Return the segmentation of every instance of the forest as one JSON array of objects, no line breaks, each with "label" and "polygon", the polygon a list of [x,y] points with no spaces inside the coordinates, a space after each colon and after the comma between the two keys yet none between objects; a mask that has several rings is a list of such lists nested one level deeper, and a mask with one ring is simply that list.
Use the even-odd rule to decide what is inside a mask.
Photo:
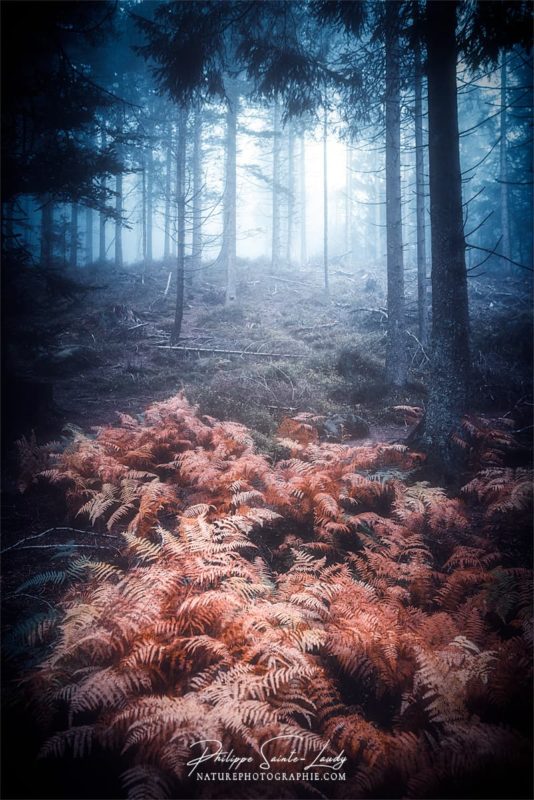
[{"label": "forest", "polygon": [[520,0],[3,0],[2,16],[2,796],[6,798],[202,800],[511,799],[533,797],[532,476],[533,70],[532,3]]}]

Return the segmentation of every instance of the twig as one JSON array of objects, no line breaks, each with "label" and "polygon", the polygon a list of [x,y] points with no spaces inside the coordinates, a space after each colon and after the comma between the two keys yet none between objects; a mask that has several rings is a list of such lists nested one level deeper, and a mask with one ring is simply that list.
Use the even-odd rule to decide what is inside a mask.
[{"label": "twig", "polygon": [[264,352],[240,350],[233,350],[206,348],[185,347],[170,345],[151,345],[159,349],[166,349],[184,352],[219,354],[232,355],[276,358],[294,358],[299,359],[307,357],[302,354],[291,354]]},{"label": "twig", "polygon": [[63,548],[94,549],[109,550],[118,553],[120,552],[118,548],[108,545],[103,545],[95,544],[91,545],[74,543],[65,543],[61,543],[42,545],[26,545],[19,548],[19,550],[36,549],[52,549]]},{"label": "twig", "polygon": [[411,332],[407,330],[406,333],[408,335],[416,341],[420,348],[427,361],[430,361],[430,358],[426,352],[425,349],[422,344],[416,336]]},{"label": "twig", "polygon": [[333,322],[327,323],[309,326],[295,328],[293,329],[295,333],[311,330],[321,329],[328,328],[332,327],[338,324],[336,320]]},{"label": "twig", "polygon": [[87,535],[93,535],[117,540],[119,537],[110,534],[106,534],[88,530],[77,529],[70,527],[52,527],[38,534],[33,535],[20,540],[12,545],[0,551],[0,555],[19,547],[26,542],[42,538],[46,535],[59,531],[67,531],[73,533],[81,533]]},{"label": "twig", "polygon": [[164,296],[165,297],[168,295],[170,287],[172,276],[172,271],[170,271],[168,277],[166,286],[163,297]]},{"label": "twig", "polygon": [[132,331],[142,327],[146,326],[152,323],[148,322],[143,322],[135,325],[127,329],[128,331]]},{"label": "twig", "polygon": [[386,311],[380,308],[358,308],[354,309],[350,309],[350,313],[362,312],[377,313],[378,313],[382,314],[387,320],[388,316],[388,315]]}]

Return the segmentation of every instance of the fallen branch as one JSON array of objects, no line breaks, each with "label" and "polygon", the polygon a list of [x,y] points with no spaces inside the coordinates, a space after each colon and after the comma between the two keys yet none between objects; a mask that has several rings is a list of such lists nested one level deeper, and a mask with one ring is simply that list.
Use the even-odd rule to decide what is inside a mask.
[{"label": "fallen branch", "polygon": [[48,534],[60,531],[67,531],[71,533],[80,533],[86,535],[93,535],[117,540],[119,537],[109,534],[100,533],[96,531],[78,529],[71,527],[53,527],[42,532],[22,539],[0,551],[2,555],[7,552],[16,548],[25,549],[28,548],[22,547],[26,542],[42,538],[43,537]]},{"label": "fallen branch", "polygon": [[298,327],[293,329],[295,333],[311,330],[321,329],[328,328],[332,327],[338,324],[337,321],[332,322],[328,323],[313,325],[312,326]]},{"label": "fallen branch", "polygon": [[148,320],[147,322],[143,322],[135,325],[127,329],[128,331],[132,331],[137,329],[148,325],[151,324]]},{"label": "fallen branch", "polygon": [[294,358],[297,359],[305,358],[306,356],[302,354],[292,354],[252,351],[234,350],[193,347],[184,347],[173,345],[151,345],[159,349],[166,349],[184,352],[203,353],[231,355],[290,359]]},{"label": "fallen branch", "polygon": [[369,308],[364,307],[360,308],[351,309],[350,313],[364,312],[373,313],[378,313],[382,315],[387,319],[388,315],[386,311],[380,308]]},{"label": "fallen branch", "polygon": [[287,283],[293,283],[297,284],[301,286],[306,286],[312,288],[319,288],[318,284],[312,284],[295,279],[291,279],[282,277],[277,275],[268,274],[266,277],[275,280]]}]

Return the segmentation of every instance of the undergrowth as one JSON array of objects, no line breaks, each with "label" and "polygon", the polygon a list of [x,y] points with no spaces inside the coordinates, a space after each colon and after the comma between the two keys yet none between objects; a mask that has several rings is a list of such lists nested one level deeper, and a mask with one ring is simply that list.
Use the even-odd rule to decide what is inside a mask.
[{"label": "undergrowth", "polygon": [[[522,537],[528,530],[532,483],[528,470],[504,467],[501,454],[514,443],[509,432],[466,421],[464,442],[478,471],[456,497],[412,477],[423,458],[400,445],[347,446],[307,441],[287,423],[276,462],[259,453],[247,428],[201,415],[180,395],[150,407],[139,420],[121,414],[119,424],[88,435],[75,430],[68,447],[38,448],[35,442],[22,442],[22,482],[48,481],[62,488],[72,516],[121,536],[120,552],[108,561],[80,556],[31,578],[20,590],[46,594],[51,608],[9,631],[10,646],[24,659],[31,651],[34,663],[23,672],[26,697],[43,730],[43,758],[91,758],[95,750],[115,753],[129,798],[216,797],[216,786],[196,782],[187,764],[204,738],[221,742],[224,750],[259,759],[262,744],[279,736],[267,748],[271,758],[294,751],[297,761],[283,765],[287,774],[302,773],[302,757],[311,760],[320,752],[345,755],[345,781],[320,783],[321,792],[334,797],[424,797],[465,796],[465,787],[476,786],[480,796],[503,796],[489,783],[497,768],[505,774],[527,775],[531,667],[531,572],[525,567]],[[301,781],[300,788],[232,783],[234,796],[315,796],[318,788]]]}]

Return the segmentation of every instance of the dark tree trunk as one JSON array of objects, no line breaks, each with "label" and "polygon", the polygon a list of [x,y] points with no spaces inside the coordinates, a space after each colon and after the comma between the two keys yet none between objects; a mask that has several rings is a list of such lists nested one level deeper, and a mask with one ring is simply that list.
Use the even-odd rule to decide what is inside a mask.
[{"label": "dark tree trunk", "polygon": [[86,208],[85,215],[85,249],[86,263],[90,266],[93,262],[93,210],[90,208]]},{"label": "dark tree trunk", "polygon": [[[501,253],[507,259],[511,259],[510,232],[509,199],[507,152],[507,83],[506,54],[503,50],[501,65],[501,84],[500,101],[501,105],[500,124],[500,193],[501,237]],[[510,271],[511,264],[507,261],[504,261],[503,270]]]},{"label": "dark tree trunk", "polygon": [[72,269],[76,269],[77,265],[78,245],[78,204],[74,202],[71,206],[70,229],[70,234],[69,238],[70,242],[69,249],[69,267]]},{"label": "dark tree trunk", "polygon": [[53,224],[54,204],[50,198],[46,197],[43,202],[41,214],[41,230],[40,253],[40,259],[41,263],[44,268],[49,268],[51,264],[53,252]]},{"label": "dark tree trunk", "polygon": [[[105,233],[106,217],[104,213],[100,211],[99,216],[99,263],[104,264],[106,257],[106,237]],[[105,131],[102,127],[101,132],[101,150],[104,151],[106,143],[106,138]],[[101,181],[104,188],[106,184],[105,178]]]},{"label": "dark tree trunk", "polygon": [[405,337],[403,241],[402,231],[401,178],[400,149],[400,88],[399,5],[395,2],[388,2],[386,7],[386,198],[387,252],[387,291],[388,327],[386,353],[386,382],[393,386],[402,386],[406,380],[406,356]]},{"label": "dark tree trunk", "polygon": [[144,285],[147,268],[147,240],[146,195],[146,160],[144,152],[142,156],[141,173],[141,199],[142,203],[141,214],[141,225],[142,247],[142,261],[143,265],[142,280]]},{"label": "dark tree trunk", "polygon": [[172,167],[172,126],[169,125],[167,137],[166,158],[165,196],[164,221],[164,252],[163,257],[165,262],[169,262],[171,251],[171,199]]},{"label": "dark tree trunk", "polygon": [[420,54],[417,48],[415,54],[415,140],[416,152],[415,156],[416,164],[416,217],[417,239],[417,273],[418,295],[418,328],[420,341],[423,345],[427,343],[428,335],[428,304],[426,254],[425,209],[424,156],[423,126],[422,89],[422,75]]},{"label": "dark tree trunk", "polygon": [[354,262],[352,251],[352,147],[351,142],[347,139],[346,146],[346,154],[345,175],[346,173],[345,188],[344,229],[344,255],[343,260],[345,267]]},{"label": "dark tree trunk", "polygon": [[324,285],[325,293],[328,297],[329,291],[329,272],[328,265],[329,251],[328,228],[328,158],[327,154],[328,134],[328,110],[325,104],[323,122],[323,259]]},{"label": "dark tree trunk", "polygon": [[428,98],[429,130],[429,163],[432,253],[432,373],[426,417],[424,422],[423,441],[431,459],[443,466],[447,472],[453,472],[461,461],[459,449],[454,447],[451,437],[467,407],[470,371],[469,322],[465,246],[463,227],[461,179],[457,103],[456,70],[457,46],[455,33],[456,21],[456,3],[431,0],[427,5]]},{"label": "dark tree trunk", "polygon": [[289,266],[292,260],[293,240],[294,210],[294,136],[293,123],[289,119],[288,126],[288,206],[287,210],[288,214],[287,223],[287,236],[286,261]]},{"label": "dark tree trunk", "polygon": [[191,283],[195,283],[199,278],[200,274],[202,257],[202,111],[197,109],[194,116],[193,147],[193,194],[192,223],[193,229],[192,234]]},{"label": "dark tree trunk", "polygon": [[300,198],[300,255],[301,265],[304,266],[307,264],[307,238],[306,215],[306,173],[305,150],[305,138],[303,133],[301,140],[300,163],[300,184],[299,188]]},{"label": "dark tree trunk", "polygon": [[272,252],[271,267],[273,274],[278,271],[280,264],[280,198],[279,194],[280,176],[280,140],[281,136],[280,123],[280,104],[276,99],[274,109],[273,140],[273,158],[272,179],[273,183],[272,194]]},{"label": "dark tree trunk", "polygon": [[185,227],[186,193],[185,180],[186,153],[187,112],[185,108],[181,108],[179,114],[178,127],[176,187],[177,201],[177,231],[178,245],[176,279],[176,300],[174,324],[171,336],[171,342],[176,343],[180,338],[183,316],[185,272]]},{"label": "dark tree trunk", "polygon": [[123,178],[122,173],[118,173],[116,177],[116,184],[115,189],[116,193],[115,200],[115,210],[116,214],[115,227],[115,267],[122,268],[123,264],[122,231],[123,197]]},{"label": "dark tree trunk", "polygon": [[226,93],[228,100],[226,120],[226,162],[225,179],[226,177],[224,208],[224,240],[223,245],[226,267],[226,304],[230,304],[236,301],[236,257],[237,235],[237,178],[236,171],[237,149],[237,123],[239,108],[239,92],[234,82],[229,80]]},{"label": "dark tree trunk", "polygon": [[153,161],[152,140],[150,140],[147,153],[146,164],[146,262],[150,265],[153,260]]}]

